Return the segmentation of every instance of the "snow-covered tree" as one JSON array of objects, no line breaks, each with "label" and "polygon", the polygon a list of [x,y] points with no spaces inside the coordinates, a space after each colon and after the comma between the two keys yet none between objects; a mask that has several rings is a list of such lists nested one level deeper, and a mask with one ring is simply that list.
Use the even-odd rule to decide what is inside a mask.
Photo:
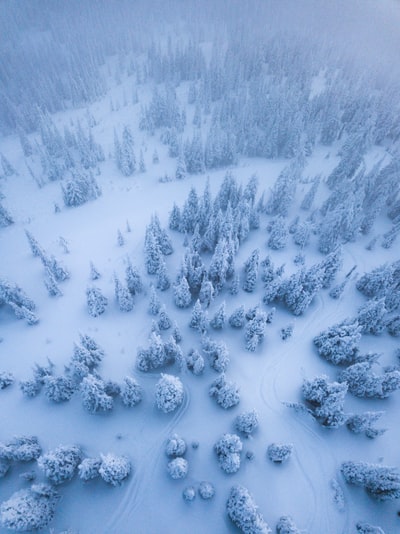
[{"label": "snow-covered tree", "polygon": [[356,526],[358,534],[385,534],[383,530],[378,526],[374,526],[366,522],[362,521],[356,524]]},{"label": "snow-covered tree", "polygon": [[357,321],[361,328],[361,333],[369,333],[375,335],[382,333],[386,326],[387,320],[387,311],[385,305],[385,298],[379,299],[372,299],[358,309]]},{"label": "snow-covered tree", "polygon": [[215,371],[219,372],[223,372],[226,370],[229,363],[229,355],[227,345],[223,342],[217,342],[211,339],[206,336],[203,336],[202,343],[202,349],[209,359],[210,365]]},{"label": "snow-covered tree", "polygon": [[128,289],[132,295],[135,295],[141,293],[143,289],[143,284],[138,269],[132,265],[128,258],[128,263],[125,272],[125,279]]},{"label": "snow-covered tree", "polygon": [[123,383],[120,394],[122,403],[127,407],[131,407],[135,406],[141,402],[143,397],[143,389],[136,380],[132,377],[126,376]]},{"label": "snow-covered tree", "polygon": [[175,376],[167,374],[161,374],[161,379],[156,383],[155,397],[157,408],[165,413],[169,413],[177,409],[182,403],[184,399],[184,392],[183,385],[179,378]]},{"label": "snow-covered tree", "polygon": [[107,483],[113,486],[117,486],[121,484],[130,474],[132,469],[129,459],[123,456],[118,456],[111,453],[103,455],[102,453],[100,456],[101,460],[101,464],[99,468],[99,473],[102,479]]},{"label": "snow-covered tree", "polygon": [[217,455],[219,465],[223,471],[229,474],[235,473],[239,470],[241,461],[240,453],[241,453],[243,446],[239,436],[235,434],[225,434],[214,444],[214,449]]},{"label": "snow-covered tree", "polygon": [[267,451],[268,458],[275,463],[283,463],[289,459],[293,451],[293,444],[287,444],[273,443],[268,446]]},{"label": "snow-covered tree", "polygon": [[92,480],[100,476],[99,471],[101,464],[101,458],[84,458],[78,466],[79,479],[86,481]]},{"label": "snow-covered tree", "polygon": [[21,532],[36,530],[40,530],[47,527],[54,517],[56,507],[61,495],[51,486],[47,484],[34,484],[30,488],[17,491],[7,500],[2,503],[0,507],[0,523],[3,528]]},{"label": "snow-covered tree", "polygon": [[29,462],[33,460],[37,460],[42,453],[42,449],[36,436],[28,436],[24,435],[22,436],[17,436],[5,443],[0,443],[0,460],[10,462]]},{"label": "snow-covered tree", "polygon": [[381,411],[377,411],[373,412],[368,411],[361,414],[349,414],[347,418],[346,424],[349,430],[355,434],[364,433],[367,437],[372,439],[384,433],[386,429],[378,429],[373,426],[376,422],[385,412]]},{"label": "snow-covered tree", "polygon": [[357,321],[352,322],[344,321],[343,322],[333,326],[322,332],[313,339],[314,343],[317,348],[320,355],[332,363],[336,364],[349,363],[353,363],[359,352],[359,344],[361,337],[361,328]]},{"label": "snow-covered tree", "polygon": [[257,428],[259,424],[259,418],[258,414],[255,409],[250,411],[241,413],[235,419],[234,424],[237,431],[243,433],[247,437],[253,433]]},{"label": "snow-covered tree", "polygon": [[259,249],[255,249],[250,256],[246,261],[244,265],[244,272],[243,289],[247,292],[253,292],[255,287],[258,275],[259,263]]},{"label": "snow-covered tree", "polygon": [[167,465],[167,469],[168,473],[172,479],[181,479],[186,477],[188,472],[188,461],[180,456],[169,461]]},{"label": "snow-covered tree", "polygon": [[296,526],[293,520],[290,516],[282,516],[279,520],[276,527],[277,534],[300,534],[301,532]]},{"label": "snow-covered tree", "polygon": [[203,500],[209,500],[213,498],[215,494],[215,488],[213,484],[207,481],[201,481],[199,485],[198,491],[200,496]]},{"label": "snow-covered tree", "polygon": [[252,352],[254,352],[258,346],[264,339],[267,321],[267,314],[257,309],[257,311],[252,319],[251,318],[245,327],[245,341],[246,349]]},{"label": "snow-covered tree", "polygon": [[310,380],[304,380],[302,388],[303,397],[311,407],[311,410],[315,418],[324,426],[332,428],[336,428],[343,425],[346,421],[346,417],[344,413],[344,404],[345,398],[348,388],[347,383],[329,382],[327,377],[323,375]]},{"label": "snow-covered tree", "polygon": [[93,317],[97,317],[103,313],[104,313],[108,304],[108,299],[104,296],[99,288],[93,286],[87,288],[86,293],[87,303],[89,314]]},{"label": "snow-covered tree", "polygon": [[119,279],[114,272],[114,286],[115,296],[118,306],[121,311],[128,312],[132,310],[134,306],[134,303],[132,293],[128,289]]},{"label": "snow-covered tree", "polygon": [[236,527],[238,527],[244,534],[272,534],[272,530],[268,526],[261,514],[252,496],[246,488],[240,485],[236,485],[231,488],[229,497],[226,506],[227,512],[229,517]]},{"label": "snow-covered tree", "polygon": [[343,370],[339,375],[339,380],[348,386],[349,392],[358,397],[375,398],[387,398],[393,392],[400,388],[400,370],[387,368],[383,374],[378,375],[372,371],[372,363],[368,361],[356,363]]},{"label": "snow-covered tree", "polygon": [[268,245],[271,249],[275,250],[279,250],[285,247],[287,242],[288,234],[284,218],[282,217],[277,217],[271,222],[270,231],[270,235],[268,241]]},{"label": "snow-covered tree", "polygon": [[53,450],[52,450],[41,456],[37,459],[38,466],[44,473],[44,474],[53,484],[57,485],[63,483],[72,479],[83,457],[81,449],[76,446],[60,446]]},{"label": "snow-covered tree", "polygon": [[188,282],[185,276],[181,276],[179,281],[174,285],[174,301],[177,307],[182,308],[187,308],[190,304],[192,299],[190,291]]},{"label": "snow-covered tree", "polygon": [[191,349],[186,357],[186,364],[188,369],[196,376],[202,374],[204,370],[205,364],[203,356],[195,349]]},{"label": "snow-covered tree", "polygon": [[242,328],[244,325],[246,321],[245,316],[245,310],[244,305],[240,306],[234,310],[230,316],[228,321],[231,327],[236,328]]},{"label": "snow-covered tree", "polygon": [[210,322],[210,326],[214,329],[221,329],[225,326],[226,320],[226,305],[224,300],[217,310],[214,315]]},{"label": "snow-covered tree", "polygon": [[83,406],[88,412],[93,414],[98,413],[111,411],[113,407],[113,398],[106,393],[104,381],[90,374],[83,378],[80,388]]},{"label": "snow-covered tree", "polygon": [[93,281],[99,279],[101,275],[100,274],[100,273],[92,262],[90,262],[90,279]]},{"label": "snow-covered tree", "polygon": [[345,479],[348,483],[364,487],[371,496],[380,501],[396,499],[400,498],[400,473],[397,468],[385,466],[380,464],[373,464],[365,462],[358,462],[348,461],[341,464],[341,471]]},{"label": "snow-covered tree", "polygon": [[239,389],[235,382],[231,382],[226,380],[223,372],[219,377],[212,382],[209,389],[209,396],[215,398],[216,401],[222,408],[227,409],[231,408],[237,405],[240,401]]},{"label": "snow-covered tree", "polygon": [[58,403],[61,402],[69,401],[76,390],[76,386],[71,378],[67,376],[49,376],[45,378],[44,389],[44,393],[48,400]]},{"label": "snow-covered tree", "polygon": [[13,374],[9,372],[5,371],[0,371],[0,390],[4,389],[8,387],[14,383],[15,379]]},{"label": "snow-covered tree", "polygon": [[188,502],[192,502],[196,497],[196,491],[195,487],[191,486],[187,486],[183,491],[182,494],[184,501]]},{"label": "snow-covered tree", "polygon": [[165,449],[165,452],[168,457],[173,458],[179,457],[184,455],[186,451],[186,443],[184,439],[180,437],[176,434],[173,434],[167,441]]}]

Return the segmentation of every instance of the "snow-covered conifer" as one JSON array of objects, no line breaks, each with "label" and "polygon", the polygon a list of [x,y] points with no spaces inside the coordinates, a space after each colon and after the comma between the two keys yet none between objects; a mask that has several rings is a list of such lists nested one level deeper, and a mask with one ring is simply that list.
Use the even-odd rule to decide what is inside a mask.
[{"label": "snow-covered conifer", "polygon": [[108,304],[108,299],[104,296],[99,288],[93,286],[87,288],[86,292],[87,304],[89,313],[92,317],[96,317],[104,313]]},{"label": "snow-covered conifer", "polygon": [[135,406],[140,403],[143,397],[143,389],[133,377],[126,376],[123,383],[120,394],[122,402],[124,406],[131,407]]},{"label": "snow-covered conifer", "polygon": [[46,288],[49,295],[50,296],[62,296],[63,294],[59,287],[51,270],[47,268],[46,267],[45,272],[44,283]]},{"label": "snow-covered conifer", "polygon": [[271,224],[270,235],[268,241],[268,246],[274,250],[278,250],[282,249],[286,246],[288,234],[284,218],[282,217],[278,217],[273,220]]},{"label": "snow-covered conifer", "polygon": [[236,527],[238,527],[243,533],[250,534],[272,534],[272,530],[268,526],[261,514],[252,496],[246,488],[240,485],[236,485],[231,488],[229,497],[226,506],[227,512],[229,517]]},{"label": "snow-covered conifer", "polygon": [[312,408],[312,413],[320,423],[324,426],[332,428],[336,428],[342,425],[346,422],[346,417],[344,413],[344,401],[348,388],[347,383],[329,382],[326,376],[322,375],[311,380],[304,380],[302,388],[303,397],[309,404]]},{"label": "snow-covered conifer", "polygon": [[228,320],[229,324],[234,328],[242,328],[246,322],[245,317],[245,310],[244,305],[241,305],[233,311]]},{"label": "snow-covered conifer", "polygon": [[207,312],[202,308],[199,298],[193,306],[190,322],[189,326],[203,334],[207,330]]},{"label": "snow-covered conifer", "polygon": [[157,271],[157,280],[156,284],[157,288],[158,289],[162,291],[166,291],[170,286],[171,285],[167,270],[166,264],[162,257],[161,259],[160,257],[159,265]]},{"label": "snow-covered conifer", "polygon": [[35,530],[40,530],[47,527],[54,517],[56,507],[60,497],[59,493],[51,486],[46,484],[36,484],[27,489],[23,489],[16,492],[7,500],[2,503],[0,507],[0,524],[5,528],[12,530],[23,532]]},{"label": "snow-covered conifer", "polygon": [[222,329],[225,325],[227,317],[226,316],[226,305],[224,300],[217,310],[214,315],[210,322],[210,326],[215,329]]},{"label": "snow-covered conifer", "polygon": [[396,315],[387,320],[387,324],[386,324],[389,334],[395,337],[399,337],[400,335],[400,315]]},{"label": "snow-covered conifer", "polygon": [[182,383],[178,377],[166,374],[161,374],[161,379],[156,383],[155,398],[157,407],[166,414],[177,409],[182,404],[184,397],[184,391]]},{"label": "snow-covered conifer", "polygon": [[187,460],[181,457],[177,457],[169,461],[167,465],[167,469],[169,474],[172,479],[181,479],[186,477],[188,472],[188,464]]},{"label": "snow-covered conifer", "polygon": [[181,213],[180,209],[174,201],[173,207],[169,215],[169,228],[172,230],[180,230],[181,226]]},{"label": "snow-covered conifer", "polygon": [[259,418],[255,409],[250,411],[241,413],[236,417],[234,422],[236,430],[242,433],[247,437],[254,432],[257,428],[259,424]]},{"label": "snow-covered conifer", "polygon": [[212,382],[209,389],[209,395],[215,398],[216,402],[224,409],[228,409],[237,405],[240,401],[239,388],[234,382],[230,382],[226,381],[224,373],[222,373],[219,377]]},{"label": "snow-covered conifer", "polygon": [[123,246],[125,244],[125,240],[119,228],[117,231],[117,242],[118,246]]},{"label": "snow-covered conifer", "polygon": [[217,342],[205,336],[204,336],[202,340],[202,348],[205,353],[208,357],[210,362],[210,366],[217,372],[223,372],[226,370],[229,363],[229,354],[227,346],[224,342]]},{"label": "snow-covered conifer", "polygon": [[99,279],[101,275],[91,260],[90,265],[90,279],[93,281]]},{"label": "snow-covered conifer", "polygon": [[167,441],[165,449],[165,452],[168,457],[173,458],[179,457],[184,455],[186,451],[186,442],[180,437],[176,434],[173,434]]},{"label": "snow-covered conifer", "polygon": [[102,454],[100,455],[101,459],[101,464],[99,468],[99,473],[102,479],[107,483],[113,486],[117,486],[121,484],[123,480],[127,478],[130,474],[132,469],[130,461],[126,457],[122,456],[118,456],[110,453],[104,455]]},{"label": "snow-covered conifer", "polygon": [[182,496],[185,501],[190,502],[194,500],[196,496],[196,492],[195,487],[191,486],[189,486],[185,488],[182,493]]},{"label": "snow-covered conifer", "polygon": [[199,295],[199,299],[201,303],[208,307],[211,303],[214,297],[214,288],[212,282],[205,277],[204,277],[202,281],[200,290]]},{"label": "snow-covered conifer", "polygon": [[170,328],[171,328],[172,324],[171,320],[166,311],[165,305],[163,305],[160,310],[159,313],[158,325],[161,331],[162,330],[166,330]]},{"label": "snow-covered conifer", "polygon": [[88,412],[92,414],[111,411],[113,407],[113,398],[105,392],[105,383],[101,379],[89,374],[83,378],[80,388],[83,406]]},{"label": "snow-covered conifer", "polygon": [[373,426],[376,422],[385,412],[381,411],[377,411],[373,412],[368,411],[361,414],[352,414],[348,415],[346,425],[350,431],[356,434],[360,433],[364,433],[367,437],[372,439],[384,433],[386,429],[378,429]]},{"label": "snow-covered conifer", "polygon": [[268,446],[267,451],[268,458],[275,463],[283,463],[289,459],[293,451],[293,444],[287,444],[273,443]]},{"label": "snow-covered conifer", "polygon": [[126,286],[124,285],[114,273],[114,284],[115,296],[118,306],[121,311],[128,312],[132,310],[134,306],[133,296]]},{"label": "snow-covered conifer", "polygon": [[219,464],[222,470],[229,474],[237,472],[239,470],[241,461],[240,454],[243,447],[242,443],[238,435],[234,434],[225,434],[214,444],[214,449],[217,455]]},{"label": "snow-covered conifer", "polygon": [[320,355],[332,363],[336,364],[350,363],[354,362],[359,352],[359,344],[361,337],[361,328],[356,320],[355,322],[344,321],[343,322],[333,326],[322,332],[313,339],[314,343],[317,348]]},{"label": "snow-covered conifer", "polygon": [[356,524],[356,526],[358,534],[385,534],[383,530],[378,526],[374,526],[366,522],[362,521],[361,521]]},{"label": "snow-covered conifer", "polygon": [[186,364],[188,369],[196,376],[202,374],[204,370],[205,364],[204,359],[200,353],[195,349],[191,349],[186,357]]},{"label": "snow-covered conifer", "polygon": [[76,446],[60,446],[39,457],[37,461],[39,468],[43,471],[45,476],[54,484],[57,485],[72,479],[82,459],[82,452],[80,448]]},{"label": "snow-covered conifer", "polygon": [[143,284],[138,269],[132,265],[128,258],[128,263],[125,272],[125,279],[128,289],[132,295],[135,295],[142,292],[143,288]]},{"label": "snow-covered conifer", "polygon": [[296,526],[293,520],[290,516],[282,516],[279,520],[276,527],[277,534],[300,534],[301,532]]},{"label": "snow-covered conifer", "polygon": [[400,473],[397,468],[378,464],[373,464],[365,462],[358,462],[348,461],[341,464],[341,471],[345,479],[348,483],[364,487],[371,496],[380,501],[396,499],[400,498]]},{"label": "snow-covered conifer", "polygon": [[75,385],[71,378],[66,376],[49,376],[45,378],[44,389],[44,393],[48,400],[58,403],[70,400],[76,389]]},{"label": "snow-covered conifer", "polygon": [[78,466],[79,479],[86,481],[92,480],[100,476],[99,471],[101,464],[101,458],[84,458]]},{"label": "snow-covered conifer", "polygon": [[343,370],[339,375],[339,380],[347,385],[349,392],[358,397],[375,398],[387,398],[393,392],[400,388],[400,371],[396,369],[387,369],[382,375],[378,375],[372,371],[372,363],[367,361],[356,363]]},{"label": "snow-covered conifer", "polygon": [[185,276],[181,276],[179,281],[174,285],[174,301],[177,307],[182,308],[186,308],[190,305],[191,301],[191,295],[188,282]]},{"label": "snow-covered conifer", "polygon": [[386,326],[386,321],[387,311],[385,305],[385,298],[379,299],[371,299],[358,310],[357,321],[361,328],[361,333],[369,333],[376,335],[382,333]]},{"label": "snow-covered conifer", "polygon": [[215,489],[214,485],[210,482],[206,481],[201,481],[199,485],[198,491],[200,496],[203,500],[209,500],[213,498],[215,494]]},{"label": "snow-covered conifer", "polygon": [[250,256],[246,261],[244,265],[244,275],[243,288],[246,292],[250,292],[254,291],[255,285],[257,280],[259,264],[259,249],[255,249]]},{"label": "snow-covered conifer", "polygon": [[4,389],[8,387],[13,384],[15,379],[13,374],[9,372],[5,371],[0,371],[0,390]]}]

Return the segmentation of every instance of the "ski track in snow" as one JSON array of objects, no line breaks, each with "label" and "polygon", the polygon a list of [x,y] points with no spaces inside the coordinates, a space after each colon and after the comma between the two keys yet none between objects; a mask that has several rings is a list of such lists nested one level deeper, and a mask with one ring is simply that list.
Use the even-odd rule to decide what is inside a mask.
[{"label": "ski track in snow", "polygon": [[[323,532],[327,534],[338,534],[337,518],[333,516],[334,503],[327,500],[323,500],[323,496],[327,495],[327,488],[337,465],[337,460],[332,450],[313,428],[316,423],[309,417],[300,414],[296,417],[284,419],[291,428],[295,427],[296,441],[301,445],[300,453],[295,448],[294,457],[297,465],[310,489],[312,497],[312,515],[307,526],[309,532]],[[274,354],[263,369],[259,388],[261,400],[274,414],[279,415],[283,400],[279,396],[278,388],[280,375],[287,369],[287,361],[293,350],[293,344],[287,347],[283,346],[282,350]],[[310,326],[317,331],[322,321],[335,315],[338,307],[338,301],[332,300],[328,314],[324,314],[325,307],[325,295],[319,293],[316,300],[317,305],[303,324],[300,330],[295,330],[294,335],[301,337],[306,334]],[[349,509],[345,507],[342,526],[340,532],[345,533],[349,532]],[[301,451],[308,451],[302,456]]]},{"label": "ski track in snow", "polygon": [[167,424],[157,436],[154,440],[153,445],[149,448],[133,473],[130,480],[125,489],[125,493],[122,500],[105,528],[104,533],[117,534],[122,534],[127,531],[128,525],[133,524],[132,517],[136,509],[141,503],[146,492],[144,485],[147,480],[147,485],[153,479],[153,475],[159,468],[164,451],[163,448],[164,442],[170,435],[177,424],[186,412],[190,404],[190,396],[188,387],[184,387],[185,393],[184,400],[181,406],[175,412]]}]

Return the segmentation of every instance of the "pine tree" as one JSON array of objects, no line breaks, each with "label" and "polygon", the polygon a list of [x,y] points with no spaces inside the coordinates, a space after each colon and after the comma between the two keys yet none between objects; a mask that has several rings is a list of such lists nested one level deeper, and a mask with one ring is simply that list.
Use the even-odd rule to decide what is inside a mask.
[{"label": "pine tree", "polygon": [[224,300],[222,303],[215,313],[211,321],[210,322],[210,326],[215,329],[222,329],[225,325],[227,317],[226,316],[226,305]]},{"label": "pine tree", "polygon": [[183,180],[186,176],[187,171],[186,166],[185,159],[183,154],[181,150],[177,162],[177,166],[175,176],[177,180]]},{"label": "pine tree", "polygon": [[189,285],[185,276],[182,276],[178,282],[174,286],[174,301],[177,307],[181,308],[185,308],[189,306],[191,302],[191,295]]},{"label": "pine tree", "polygon": [[128,289],[132,295],[134,295],[142,292],[143,288],[143,284],[139,272],[136,267],[132,266],[130,259],[128,257],[127,262],[127,266],[125,272],[125,279]]},{"label": "pine tree", "polygon": [[114,272],[114,284],[115,296],[118,306],[121,311],[128,312],[132,310],[134,306],[133,296],[128,289],[118,278]]},{"label": "pine tree", "polygon": [[245,324],[246,321],[245,316],[245,310],[244,305],[241,305],[235,310],[234,311],[229,318],[229,324],[234,328],[242,328]]},{"label": "pine tree", "polygon": [[90,263],[90,279],[93,281],[99,279],[101,275],[94,265],[92,261]]},{"label": "pine tree", "polygon": [[256,284],[258,274],[259,262],[259,249],[255,249],[250,256],[246,261],[244,266],[244,270],[245,274],[243,284],[243,289],[247,292],[253,292]]},{"label": "pine tree", "polygon": [[149,303],[148,310],[151,315],[158,315],[159,311],[161,307],[161,303],[154,286],[151,286],[150,298]]},{"label": "pine tree", "polygon": [[96,317],[104,313],[108,304],[108,299],[102,294],[100,289],[95,287],[88,287],[86,291],[87,304],[89,313],[92,317]]},{"label": "pine tree", "polygon": [[193,307],[190,321],[189,326],[194,329],[199,331],[200,333],[204,333],[207,328],[207,313],[204,309],[203,311],[199,298]]}]

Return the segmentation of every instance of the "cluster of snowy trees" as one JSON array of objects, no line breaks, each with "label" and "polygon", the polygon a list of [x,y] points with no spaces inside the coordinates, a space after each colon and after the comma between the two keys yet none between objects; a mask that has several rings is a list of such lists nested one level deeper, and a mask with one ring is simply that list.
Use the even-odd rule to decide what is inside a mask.
[{"label": "cluster of snowy trees", "polygon": [[35,303],[26,294],[18,285],[0,277],[0,306],[5,305],[10,306],[18,319],[25,319],[28,324],[31,325],[36,324],[39,320],[34,312],[36,307]]}]

